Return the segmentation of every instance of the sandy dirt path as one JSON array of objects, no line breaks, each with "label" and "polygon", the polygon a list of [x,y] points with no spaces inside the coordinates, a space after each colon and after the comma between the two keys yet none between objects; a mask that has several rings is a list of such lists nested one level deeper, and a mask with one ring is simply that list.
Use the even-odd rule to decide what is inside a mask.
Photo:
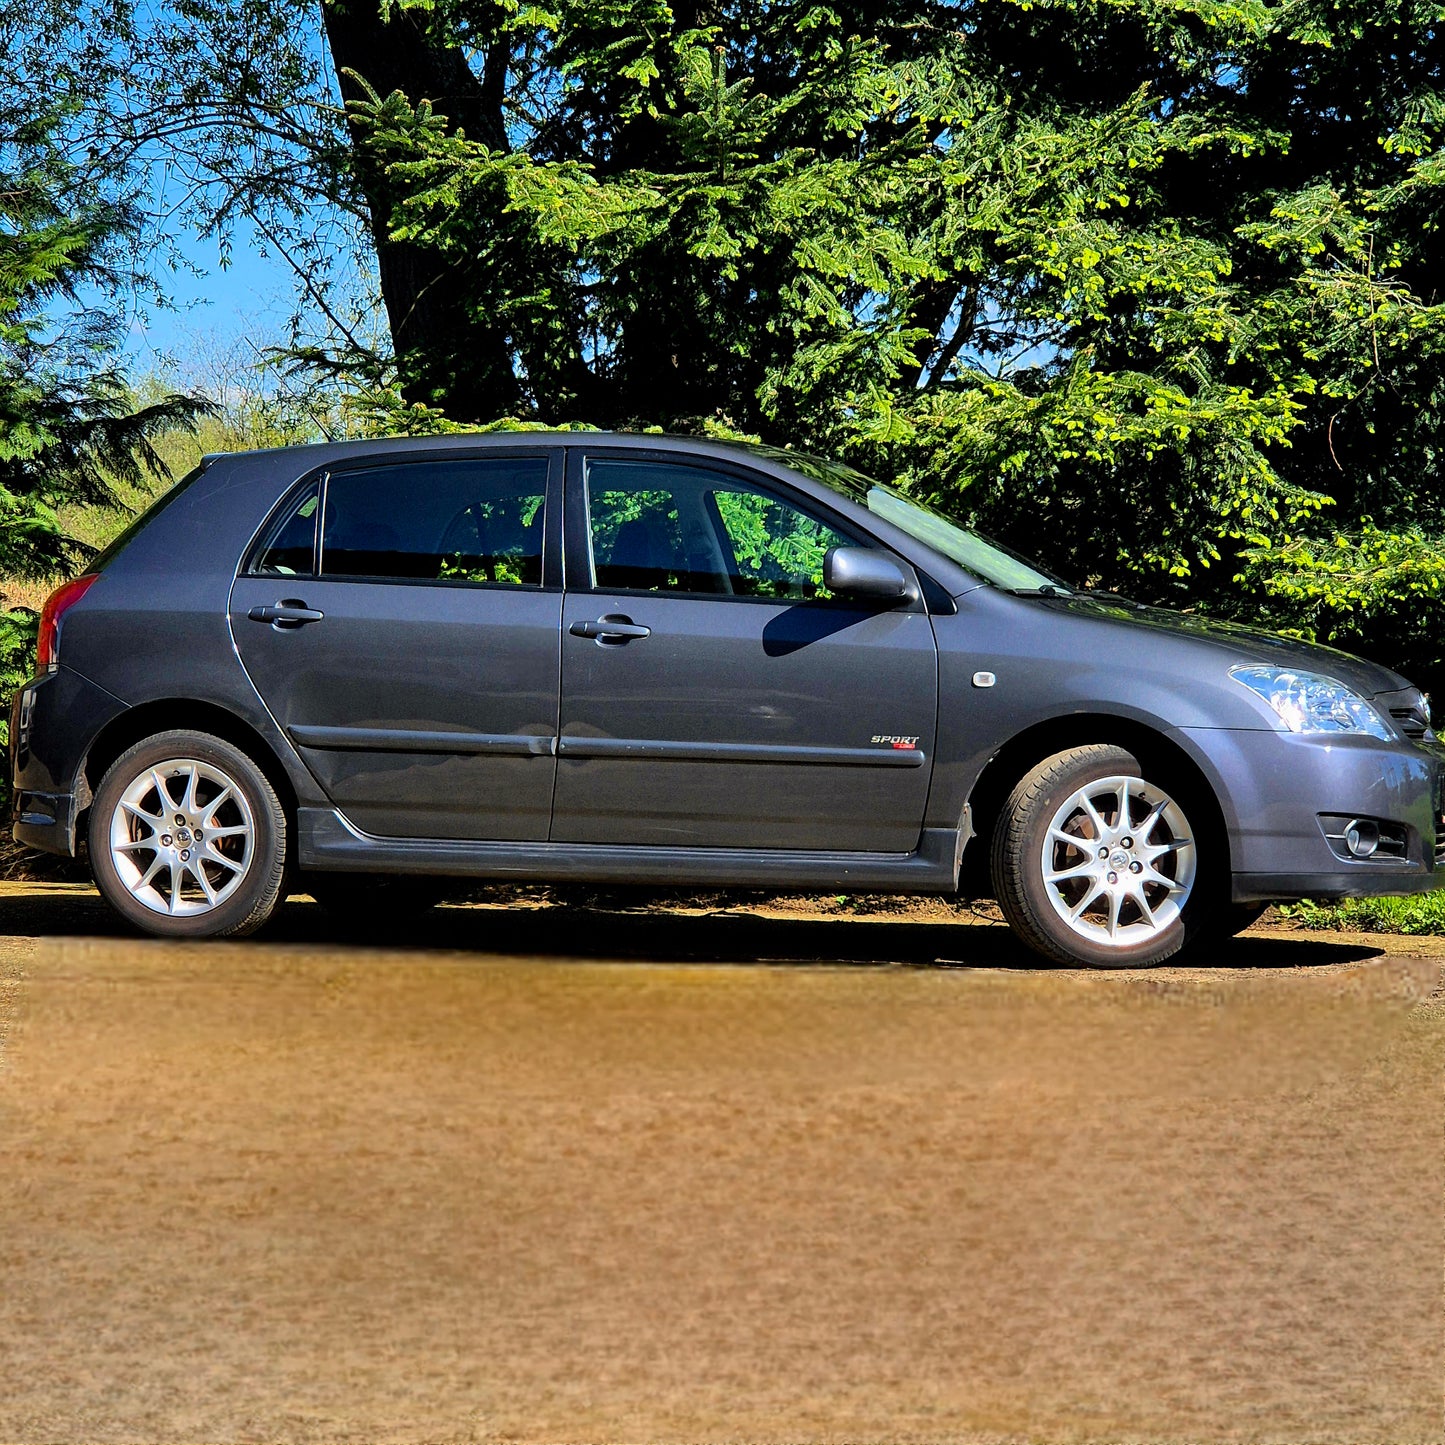
[{"label": "sandy dirt path", "polygon": [[1439,949],[1340,937],[1248,935],[1201,966],[1120,975],[1038,970],[993,926],[439,909],[422,946],[364,920],[337,926],[311,904],[289,904],[265,940],[199,947],[128,940],[83,889],[6,886],[0,901],[0,1439],[19,1441],[1247,1441],[1410,1445],[1441,1440],[1445,1006]]}]

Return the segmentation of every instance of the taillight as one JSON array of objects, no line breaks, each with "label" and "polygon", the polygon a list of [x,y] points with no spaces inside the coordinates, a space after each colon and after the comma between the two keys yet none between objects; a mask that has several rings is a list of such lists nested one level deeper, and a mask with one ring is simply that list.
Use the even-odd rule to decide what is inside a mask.
[{"label": "taillight", "polygon": [[60,627],[65,612],[81,599],[98,578],[98,574],[86,574],[64,584],[53,592],[43,605],[39,622],[37,652],[37,672],[53,671],[58,665],[58,650]]}]

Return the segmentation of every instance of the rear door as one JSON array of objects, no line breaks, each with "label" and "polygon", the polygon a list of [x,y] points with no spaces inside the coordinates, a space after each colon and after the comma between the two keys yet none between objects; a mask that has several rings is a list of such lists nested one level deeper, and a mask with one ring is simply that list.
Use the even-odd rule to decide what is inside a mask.
[{"label": "rear door", "polygon": [[232,630],[242,660],[260,694],[330,798],[361,831],[381,836],[517,840],[546,839],[554,782],[559,678],[560,578],[560,453],[520,448],[350,467],[313,479],[285,501],[239,575],[232,593]]},{"label": "rear door", "polygon": [[880,545],[810,501],[759,475],[678,455],[575,450],[569,459],[567,589],[563,611],[561,728],[552,839],[575,842],[908,852],[919,842],[931,771],[937,699],[937,664],[931,620],[920,604],[891,607],[831,597],[822,585],[823,555],[834,545]]}]

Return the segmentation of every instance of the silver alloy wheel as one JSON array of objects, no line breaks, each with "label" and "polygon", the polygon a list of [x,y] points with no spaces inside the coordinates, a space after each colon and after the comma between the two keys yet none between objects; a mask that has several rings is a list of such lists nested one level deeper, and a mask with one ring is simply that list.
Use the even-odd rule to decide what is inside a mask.
[{"label": "silver alloy wheel", "polygon": [[1055,812],[1047,831],[1040,859],[1045,890],[1056,913],[1073,933],[1105,947],[1132,948],[1154,938],[1177,919],[1188,900],[1195,879],[1196,845],[1181,807],[1162,789],[1136,776],[1115,775],[1085,784],[1070,795]]},{"label": "silver alloy wheel", "polygon": [[175,758],[143,770],[127,785],[112,813],[109,830],[110,861],[122,883],[136,900],[153,912],[179,917],[206,914],[221,905],[233,894],[250,869],[255,851],[256,826],[249,801],[239,783],[220,768],[193,758]]}]

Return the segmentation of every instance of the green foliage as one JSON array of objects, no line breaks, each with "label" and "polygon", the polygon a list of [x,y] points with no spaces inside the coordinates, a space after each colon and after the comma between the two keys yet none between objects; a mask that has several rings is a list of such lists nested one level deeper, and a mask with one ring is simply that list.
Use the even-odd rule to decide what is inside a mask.
[{"label": "green foliage", "polygon": [[[15,690],[30,676],[35,647],[37,617],[33,611],[14,609],[0,612],[0,697],[4,704],[0,714],[0,748],[8,750],[9,736],[9,700]],[[0,801],[8,801],[10,780],[7,772],[0,780]]]},{"label": "green foliage", "polygon": [[190,424],[204,404],[182,396],[165,396],[137,408],[114,359],[121,327],[118,311],[79,303],[78,288],[106,277],[107,250],[130,220],[122,209],[86,194],[53,142],[54,117],[20,120],[12,116],[9,133],[0,130],[0,577],[38,578],[56,575],[77,563],[87,549],[60,528],[57,509],[67,503],[114,504],[116,483],[134,488],[166,474],[154,440],[169,429]]},{"label": "green foliage", "polygon": [[1281,908],[1282,915],[1306,929],[1369,932],[1409,935],[1445,935],[1445,891],[1435,891],[1402,898],[1393,897],[1345,900],[1335,905],[1322,905],[1309,900]]},{"label": "green foliage", "polygon": [[[484,34],[487,73],[508,62],[496,126],[469,130],[422,96],[372,91],[349,106],[356,139],[391,180],[390,239],[446,261],[461,304],[511,336],[512,372],[528,415],[693,430],[710,417],[769,441],[828,451],[965,512],[1074,579],[1358,640],[1418,669],[1438,661],[1409,642],[1401,618],[1441,615],[1428,561],[1445,529],[1436,477],[1442,431],[1441,144],[1445,132],[1439,7],[1416,0],[1296,4],[1074,0],[986,0],[836,8],[810,4],[496,6],[464,1],[408,7],[447,35]],[[472,278],[526,275],[503,293]]]},{"label": "green foliage", "polygon": [[[1344,642],[1445,687],[1435,556],[1445,551],[1445,497],[1438,483],[1445,425],[1444,41],[1438,0],[881,0],[862,5],[481,0],[325,0],[319,13],[334,75],[301,0],[201,0],[159,9],[110,0],[103,37],[87,28],[81,0],[39,0],[35,55],[63,50],[63,89],[80,103],[65,131],[98,156],[166,160],[186,178],[188,205],[224,248],[242,220],[295,266],[303,310],[285,350],[300,374],[343,384],[346,408],[325,414],[338,431],[426,433],[501,419],[736,433],[841,456],[972,519],[1073,580]],[[368,333],[355,292],[378,284],[393,345]]]}]

